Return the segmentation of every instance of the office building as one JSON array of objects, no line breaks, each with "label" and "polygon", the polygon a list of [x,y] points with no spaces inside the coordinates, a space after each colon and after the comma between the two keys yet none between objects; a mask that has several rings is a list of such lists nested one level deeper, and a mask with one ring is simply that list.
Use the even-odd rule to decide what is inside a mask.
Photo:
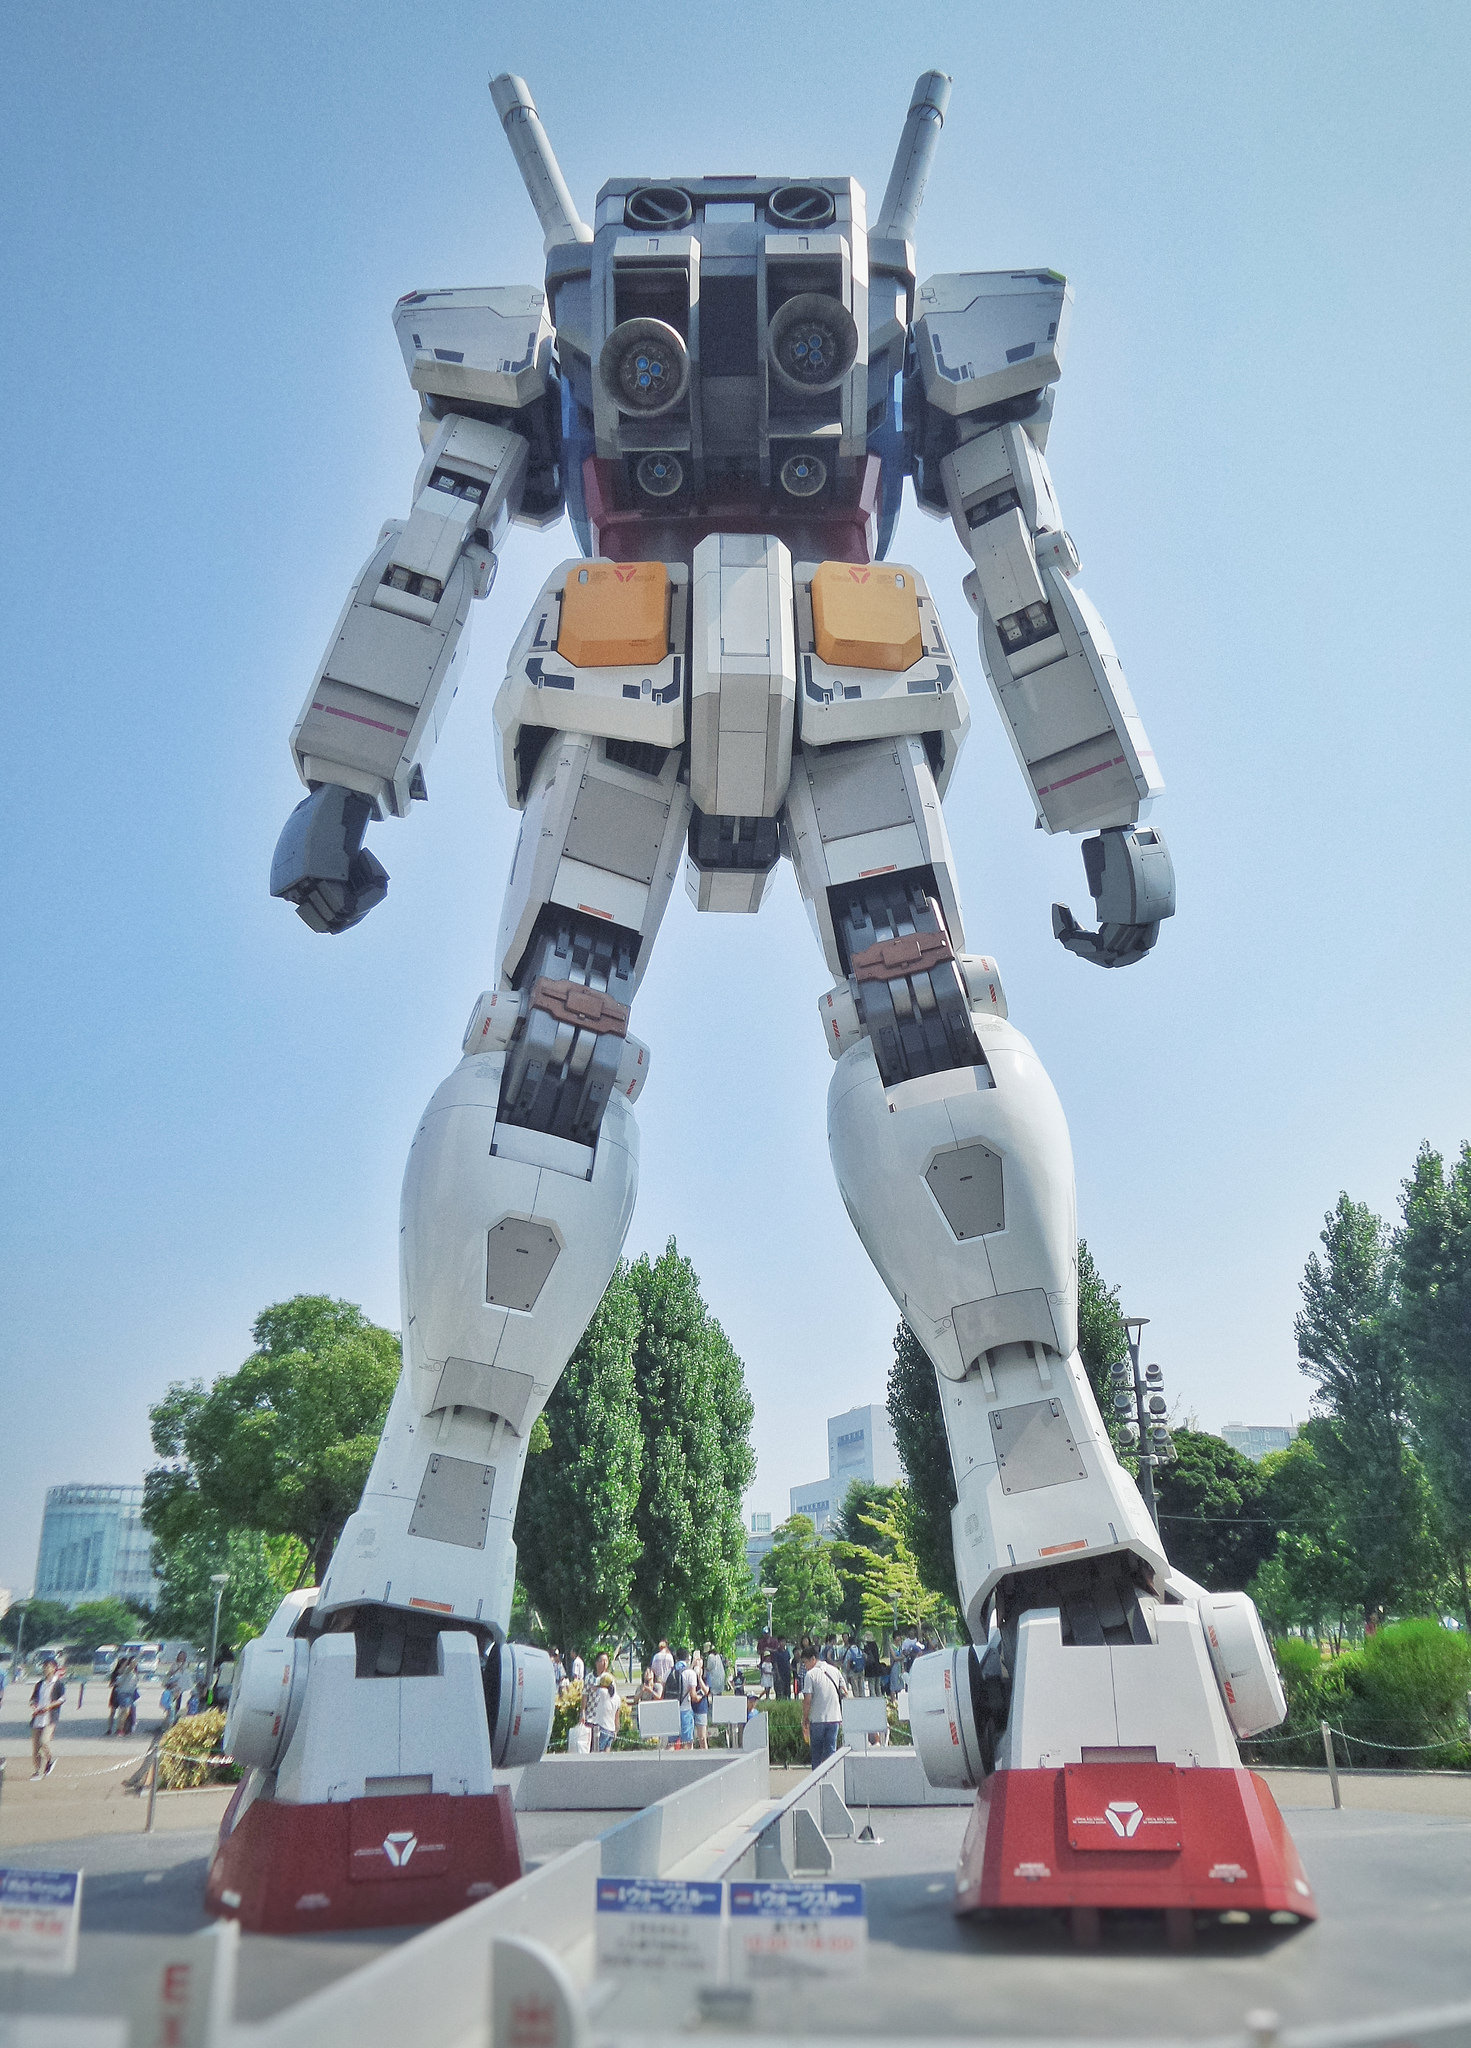
[{"label": "office building", "polygon": [[763,1562],[773,1546],[772,1514],[768,1511],[755,1511],[750,1515],[750,1527],[746,1540],[746,1558],[752,1581],[758,1585],[762,1582]]},{"label": "office building", "polygon": [[1224,1425],[1220,1433],[1224,1442],[1254,1462],[1258,1462],[1269,1453],[1284,1449],[1294,1440],[1296,1430],[1280,1426],[1247,1425],[1240,1422],[1230,1422]]},{"label": "office building", "polygon": [[142,1522],[143,1486],[74,1484],[53,1486],[47,1492],[35,1579],[35,1596],[75,1605],[115,1597],[140,1610],[154,1606],[159,1592],[152,1568],[152,1537]]},{"label": "office building", "polygon": [[850,1485],[855,1479],[878,1483],[897,1483],[903,1476],[888,1414],[883,1404],[868,1404],[827,1419],[828,1476],[790,1489],[790,1513],[806,1515],[812,1521],[818,1534],[828,1534],[841,1509]]}]

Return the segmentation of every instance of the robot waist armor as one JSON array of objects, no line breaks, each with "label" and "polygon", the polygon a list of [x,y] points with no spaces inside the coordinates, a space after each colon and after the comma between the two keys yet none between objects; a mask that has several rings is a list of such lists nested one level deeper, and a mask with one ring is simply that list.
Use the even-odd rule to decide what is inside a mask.
[{"label": "robot waist armor", "polygon": [[968,708],[955,661],[924,579],[908,564],[793,563],[787,546],[769,535],[712,535],[697,546],[692,564],[564,562],[547,580],[514,648],[495,706],[501,780],[510,803],[522,808],[543,735],[560,729],[620,742],[657,769],[660,755],[688,743],[692,802],[707,816],[776,819],[786,798],[794,742],[809,747],[906,735],[930,735],[942,791],[968,726]]}]

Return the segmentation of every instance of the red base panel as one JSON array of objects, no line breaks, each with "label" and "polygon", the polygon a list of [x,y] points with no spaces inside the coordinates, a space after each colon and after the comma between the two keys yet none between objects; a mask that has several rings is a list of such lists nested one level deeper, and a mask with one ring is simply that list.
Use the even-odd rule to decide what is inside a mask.
[{"label": "red base panel", "polygon": [[1229,1912],[1316,1920],[1316,1902],[1281,1814],[1264,1780],[1245,1768],[1182,1768],[1159,1762],[1111,1762],[997,1771],[980,1789],[964,1841],[957,1875],[956,1910],[1050,1908]]},{"label": "red base panel", "polygon": [[225,1814],[206,1883],[205,1904],[211,1914],[236,1919],[247,1931],[272,1933],[425,1924],[445,1918],[521,1877],[523,1867],[511,1792],[508,1786],[483,1795],[407,1794],[298,1806],[260,1797],[242,1809],[243,1785]]}]

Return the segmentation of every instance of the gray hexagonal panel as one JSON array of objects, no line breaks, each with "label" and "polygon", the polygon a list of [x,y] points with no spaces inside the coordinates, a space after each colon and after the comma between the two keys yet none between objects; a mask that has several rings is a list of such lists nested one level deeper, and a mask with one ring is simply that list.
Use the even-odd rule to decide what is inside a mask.
[{"label": "gray hexagonal panel", "polygon": [[955,1236],[963,1241],[1004,1229],[1003,1166],[1001,1157],[982,1144],[975,1143],[937,1155],[927,1170],[926,1179]]},{"label": "gray hexagonal panel", "polygon": [[546,1224],[519,1217],[507,1217],[492,1226],[488,1234],[486,1297],[488,1304],[523,1311],[531,1310],[562,1248],[554,1230]]}]

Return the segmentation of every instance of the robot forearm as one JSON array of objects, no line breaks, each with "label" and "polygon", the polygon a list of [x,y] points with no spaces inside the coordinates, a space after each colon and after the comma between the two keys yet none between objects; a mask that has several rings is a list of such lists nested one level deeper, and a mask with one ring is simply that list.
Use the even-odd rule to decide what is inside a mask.
[{"label": "robot forearm", "polygon": [[433,436],[419,471],[409,520],[388,523],[352,590],[290,739],[298,771],[311,792],[289,819],[273,858],[271,893],[292,902],[314,930],[346,931],[386,893],[388,874],[361,845],[364,827],[375,816],[404,814],[414,798],[426,795],[423,770],[451,702],[472,598],[488,593],[495,571],[494,545],[516,508],[527,470],[527,443],[505,428],[452,414]]},{"label": "robot forearm", "polygon": [[1071,580],[1079,565],[1042,454],[1021,424],[1007,424],[965,441],[940,463],[947,504],[975,565],[966,587],[978,612],[987,675],[1045,830],[1098,831],[1085,845],[1085,867],[1102,926],[1097,934],[1083,930],[1063,905],[1054,906],[1054,931],[1068,949],[1102,966],[1130,965],[1153,946],[1161,919],[1174,914],[1174,874],[1162,836],[1136,822],[1163,782],[1108,633],[1086,595]]},{"label": "robot forearm", "polygon": [[494,572],[493,548],[517,502],[527,463],[527,444],[517,433],[478,421],[452,415],[441,425],[421,464],[409,521],[386,525],[375,550],[357,580],[292,734],[292,751],[304,783],[337,783],[370,797],[380,813],[405,814],[448,707],[471,599],[488,591]]}]

